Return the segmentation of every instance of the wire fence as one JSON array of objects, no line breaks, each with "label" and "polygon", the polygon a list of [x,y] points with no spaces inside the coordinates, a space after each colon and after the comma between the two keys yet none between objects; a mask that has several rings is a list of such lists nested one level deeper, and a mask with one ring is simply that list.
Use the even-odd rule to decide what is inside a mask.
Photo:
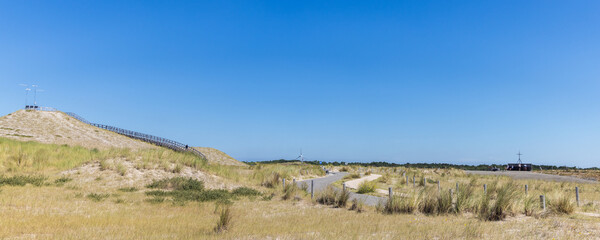
[{"label": "wire fence", "polygon": [[64,113],[84,123],[113,132],[132,138],[147,142],[156,145],[164,147],[177,151],[186,152],[190,152],[206,160],[206,156],[196,149],[182,143],[168,139],[134,131],[129,130],[107,125],[102,124],[92,123],[88,121],[82,117],[74,113],[70,112],[66,112]]}]

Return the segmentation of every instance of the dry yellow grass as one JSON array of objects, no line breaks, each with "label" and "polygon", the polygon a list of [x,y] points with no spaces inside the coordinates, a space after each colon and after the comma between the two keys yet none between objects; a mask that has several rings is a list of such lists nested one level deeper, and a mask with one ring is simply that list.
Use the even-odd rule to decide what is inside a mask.
[{"label": "dry yellow grass", "polygon": [[0,238],[73,239],[263,239],[268,238],[289,239],[484,239],[594,239],[600,234],[600,222],[597,217],[575,215],[571,217],[551,216],[538,218],[521,216],[509,218],[500,222],[483,222],[472,216],[466,215],[426,216],[418,214],[382,215],[370,209],[360,214],[346,209],[332,208],[313,204],[306,199],[299,202],[275,200],[268,201],[241,199],[232,204],[233,220],[232,227],[220,235],[212,232],[219,216],[215,211],[214,203],[188,203],[183,206],[174,205],[170,203],[153,204],[143,201],[145,197],[141,191],[130,193],[106,192],[112,195],[103,201],[95,202],[85,197],[85,190],[49,186],[41,187],[26,186],[24,187],[3,187],[0,196]]},{"label": "dry yellow grass", "polygon": [[600,181],[600,170],[591,170],[593,169],[585,170],[574,170],[570,169],[566,170],[544,170],[539,172],[550,174],[565,176],[572,176],[581,178],[586,179],[590,179],[598,181]]},{"label": "dry yellow grass", "polygon": [[[492,222],[480,220],[473,212],[428,216],[420,214],[381,214],[368,206],[362,214],[343,208],[332,208],[313,203],[306,194],[299,200],[281,201],[282,190],[280,184],[270,188],[260,186],[274,175],[291,179],[304,179],[324,175],[319,166],[295,163],[291,164],[223,165],[215,161],[207,163],[188,155],[158,148],[131,151],[124,149],[90,150],[86,148],[21,142],[0,139],[0,167],[11,174],[43,174],[48,177],[47,184],[40,187],[0,185],[0,238],[75,239],[261,239],[269,238],[286,239],[530,239],[593,239],[600,235],[600,214],[598,208],[600,201],[600,187],[596,184],[582,184],[521,180],[513,182],[522,186],[528,183],[530,197],[547,193],[549,201],[565,196],[574,197],[573,188],[578,185],[581,190],[582,205],[571,215],[545,214],[536,209],[531,218],[523,215],[518,206],[505,221]],[[230,206],[233,214],[232,225],[228,230],[218,234],[214,232],[219,215],[213,202],[177,204],[171,201],[155,204],[147,202],[144,185],[150,180],[183,175],[203,180],[208,188],[229,188],[242,185],[261,190],[268,196],[276,194],[271,200],[240,198]],[[394,187],[395,193],[412,194],[416,190],[402,182],[401,172],[440,181],[444,190],[455,187],[457,181],[463,187],[476,180],[476,200],[482,193],[482,184],[488,184],[490,192],[497,185],[512,181],[506,176],[470,176],[459,170],[405,169],[372,168],[371,172],[384,174],[385,181],[377,182],[380,188]],[[59,186],[53,182],[61,176],[68,176],[73,179]],[[93,193],[107,198],[100,201],[94,201],[86,196]],[[122,192],[117,189],[136,186],[140,191]],[[17,131],[9,126],[0,125],[2,131]],[[35,137],[12,136],[17,139],[31,140]],[[39,136],[49,136],[52,132],[43,132]],[[521,206],[524,197],[514,204]],[[46,141],[41,137],[37,141]]]}]

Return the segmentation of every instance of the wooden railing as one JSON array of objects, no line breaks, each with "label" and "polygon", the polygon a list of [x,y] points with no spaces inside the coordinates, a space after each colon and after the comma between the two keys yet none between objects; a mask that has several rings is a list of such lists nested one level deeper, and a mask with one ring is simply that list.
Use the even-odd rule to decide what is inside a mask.
[{"label": "wooden railing", "polygon": [[102,124],[92,123],[74,113],[68,112],[64,113],[84,123],[100,128],[120,134],[128,137],[140,140],[160,146],[168,148],[177,151],[186,152],[190,152],[206,160],[206,156],[196,149],[182,143],[168,139],[151,135],[129,130],[124,129],[112,126]]}]

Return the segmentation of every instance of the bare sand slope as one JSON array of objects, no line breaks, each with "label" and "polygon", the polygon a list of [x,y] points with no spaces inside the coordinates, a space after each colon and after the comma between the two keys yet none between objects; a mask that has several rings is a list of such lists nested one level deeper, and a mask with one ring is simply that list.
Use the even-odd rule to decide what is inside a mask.
[{"label": "bare sand slope", "polygon": [[588,183],[598,183],[597,181],[568,176],[563,176],[555,175],[524,171],[495,171],[497,172],[489,171],[464,171],[468,174],[491,175],[502,175],[511,177],[515,179],[531,179],[535,180],[558,181],[569,182]]},{"label": "bare sand slope", "polygon": [[193,147],[198,150],[205,155],[208,161],[212,163],[215,163],[223,165],[245,166],[247,165],[235,159],[223,152],[219,150],[214,148],[204,147]]},{"label": "bare sand slope", "polygon": [[101,149],[114,148],[128,148],[132,149],[155,148],[155,146],[138,140],[133,139],[108,131],[91,126],[81,122],[61,112],[31,111],[21,110],[0,118],[0,137],[4,137],[24,141],[35,141],[44,143],[61,144],[66,144],[74,146],[82,146],[88,148],[96,148]]}]

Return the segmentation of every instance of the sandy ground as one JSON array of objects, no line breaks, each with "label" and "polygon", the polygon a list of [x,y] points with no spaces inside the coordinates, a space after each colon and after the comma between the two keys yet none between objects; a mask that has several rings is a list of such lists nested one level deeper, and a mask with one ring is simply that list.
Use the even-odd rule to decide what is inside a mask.
[{"label": "sandy ground", "polygon": [[534,172],[522,171],[464,171],[468,174],[491,175],[502,175],[511,177],[515,179],[531,179],[535,180],[558,181],[569,182],[588,183],[599,183],[596,181],[590,180],[569,176],[563,176],[546,174]]},{"label": "sandy ground", "polygon": [[112,189],[124,187],[135,187],[142,188],[155,180],[176,177],[183,177],[196,179],[204,182],[205,187],[212,189],[232,189],[240,186],[220,177],[188,167],[183,167],[180,172],[176,173],[157,168],[145,169],[136,166],[135,161],[131,161],[126,159],[114,159],[108,160],[111,165],[120,165],[125,169],[124,174],[112,169],[102,169],[99,162],[92,162],[76,168],[62,172],[60,175],[73,178],[75,182],[85,186],[93,185],[97,188],[106,189]]},{"label": "sandy ground", "polygon": [[372,181],[377,179],[381,177],[383,175],[375,174],[369,174],[371,175],[364,176],[358,179],[356,179],[348,181],[345,182],[346,187],[354,189],[358,189],[359,186],[362,182],[367,181]]},{"label": "sandy ground", "polygon": [[138,140],[133,139],[108,131],[91,126],[77,120],[61,112],[31,111],[20,110],[16,112],[0,118],[0,136],[14,139],[22,141],[35,141],[43,143],[77,145],[92,149],[91,148],[105,149],[110,148],[128,148],[132,149],[155,148],[155,146]]}]

